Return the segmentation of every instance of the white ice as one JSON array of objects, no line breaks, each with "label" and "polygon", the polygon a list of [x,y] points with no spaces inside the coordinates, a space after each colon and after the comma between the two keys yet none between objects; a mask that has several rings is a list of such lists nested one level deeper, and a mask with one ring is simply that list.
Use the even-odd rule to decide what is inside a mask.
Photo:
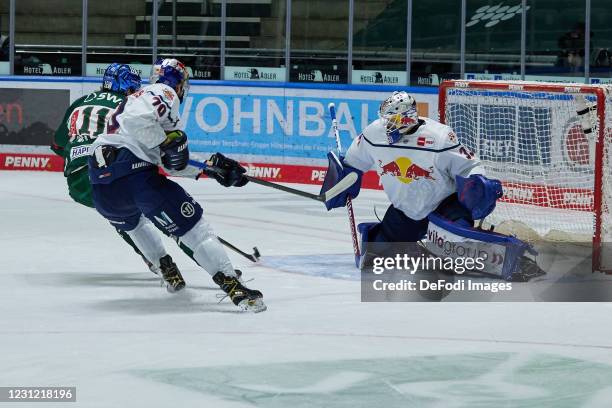
[{"label": "white ice", "polygon": [[[0,386],[77,386],[77,403],[50,404],[65,407],[462,407],[612,407],[612,305],[598,303],[361,303],[359,280],[322,277],[299,273],[300,259],[326,269],[347,269],[352,261],[350,236],[344,210],[328,213],[321,204],[259,186],[226,189],[211,181],[179,181],[205,207],[205,214],[219,235],[247,251],[256,244],[265,258],[258,266],[230,252],[232,260],[264,295],[269,310],[256,315],[241,313],[226,300],[218,305],[218,292],[209,276],[178,250],[170,239],[164,240],[188,282],[188,289],[174,296],[165,292],[143,263],[96,212],[70,201],[61,173],[0,172]],[[383,212],[386,204],[380,192],[366,191],[355,201],[359,220],[373,219],[372,202]],[[20,403],[18,407],[50,405],[45,403]],[[317,186],[293,186],[315,192]]]}]

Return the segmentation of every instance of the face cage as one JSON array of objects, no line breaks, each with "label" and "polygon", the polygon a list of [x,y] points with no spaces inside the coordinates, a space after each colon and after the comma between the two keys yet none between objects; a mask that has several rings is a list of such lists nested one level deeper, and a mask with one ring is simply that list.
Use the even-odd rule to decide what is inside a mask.
[{"label": "face cage", "polygon": [[406,112],[382,116],[381,118],[385,127],[388,143],[391,144],[397,143],[403,136],[407,132],[416,124],[417,120],[412,119],[411,115],[416,115],[416,109],[412,109]]}]

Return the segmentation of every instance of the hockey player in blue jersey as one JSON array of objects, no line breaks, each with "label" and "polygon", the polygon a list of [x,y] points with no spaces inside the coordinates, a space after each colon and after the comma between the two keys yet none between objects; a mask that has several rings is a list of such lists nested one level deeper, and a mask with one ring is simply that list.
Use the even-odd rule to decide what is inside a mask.
[{"label": "hockey player in blue jersey", "polygon": [[[98,135],[104,132],[107,119],[116,107],[120,105],[127,96],[137,91],[141,86],[141,78],[128,64],[112,63],[106,69],[103,76],[101,90],[87,94],[78,99],[71,104],[55,134],[51,149],[64,159],[64,173],[68,186],[69,195],[77,202],[88,207],[94,208],[88,171],[88,159],[90,146],[95,140]],[[160,271],[154,264],[146,259],[126,232],[116,229],[119,234],[143,259],[151,271],[159,275]]]},{"label": "hockey player in blue jersey", "polygon": [[[116,227],[128,233],[149,260],[157,263],[170,292],[181,290],[186,284],[178,268],[156,237],[157,231],[149,227],[148,219],[167,234],[173,236],[184,250],[193,254],[193,258],[212,278],[237,306],[244,310],[258,312],[266,309],[261,292],[245,287],[212,229],[203,216],[203,209],[180,185],[159,174],[158,165],[172,175],[197,178],[202,170],[188,165],[189,155],[187,136],[181,129],[179,106],[188,90],[188,74],[184,65],[176,59],[166,59],[154,66],[150,84],[129,97],[116,110],[108,122],[106,132],[100,135],[92,146],[89,165],[95,208]],[[218,153],[211,156],[209,163],[216,171],[206,173],[225,186],[242,186],[248,182],[244,175],[245,169],[236,162]]]}]

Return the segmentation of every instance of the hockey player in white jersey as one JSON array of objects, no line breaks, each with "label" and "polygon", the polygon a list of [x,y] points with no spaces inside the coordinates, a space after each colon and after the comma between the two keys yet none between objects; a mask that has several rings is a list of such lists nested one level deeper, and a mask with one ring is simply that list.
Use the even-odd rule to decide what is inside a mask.
[{"label": "hockey player in white jersey", "polygon": [[[189,152],[186,135],[181,129],[179,106],[188,90],[188,74],[184,65],[175,59],[166,59],[155,65],[151,78],[151,84],[128,97],[116,110],[108,122],[106,132],[98,137],[92,146],[89,167],[95,208],[117,228],[127,232],[149,260],[157,262],[170,293],[181,290],[185,285],[182,275],[155,234],[159,234],[144,220],[149,219],[157,228],[174,237],[183,250],[193,253],[193,259],[211,275],[213,279],[238,307],[256,313],[266,309],[261,292],[245,287],[212,229],[203,217],[202,207],[178,184],[159,174],[157,166],[162,166],[169,174],[197,178],[203,170],[188,166]],[[217,171],[209,174],[225,186],[243,186],[248,181],[243,175],[246,171],[238,163],[218,153],[211,156],[209,162]]]},{"label": "hockey player in white jersey", "polygon": [[343,193],[326,203],[328,209],[344,206],[348,195],[354,199],[359,193],[362,173],[372,169],[377,171],[384,190],[391,203],[381,223],[360,224],[359,229],[362,235],[362,248],[366,242],[416,242],[424,237],[429,223],[428,216],[434,212],[457,223],[472,227],[475,219],[483,218],[492,211],[496,201],[502,194],[500,181],[487,179],[478,158],[458,141],[457,136],[451,128],[434,120],[418,116],[415,99],[405,92],[395,92],[380,105],[379,118],[373,122],[353,141],[344,158],[338,158],[330,153],[330,167],[321,191],[326,191],[351,172],[355,172],[360,176],[358,181]]}]

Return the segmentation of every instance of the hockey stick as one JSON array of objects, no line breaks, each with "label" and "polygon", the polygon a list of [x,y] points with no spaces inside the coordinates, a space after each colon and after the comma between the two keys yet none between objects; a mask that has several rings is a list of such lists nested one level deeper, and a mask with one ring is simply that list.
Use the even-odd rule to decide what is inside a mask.
[{"label": "hockey stick", "polygon": [[255,263],[258,262],[259,259],[261,255],[257,247],[253,247],[253,254],[246,253],[220,237],[217,236],[218,240],[224,245],[241,255]]},{"label": "hockey stick", "polygon": [[[356,266],[359,267],[360,259],[361,255],[358,240],[355,224],[355,220],[351,197],[347,195],[346,205],[349,221],[350,230],[351,234]],[[330,114],[337,147],[338,155],[342,154],[342,147],[338,127],[334,102],[330,103],[328,107]],[[355,176],[350,184],[351,186],[356,181],[357,175],[354,173],[349,173]],[[341,184],[349,176],[347,176],[337,184],[334,188]],[[344,187],[342,191],[346,190]]]},{"label": "hockey stick", "polygon": [[[356,181],[358,177],[355,173],[351,173],[335,186],[323,194],[315,194],[296,189],[250,176],[246,175],[245,176],[250,182],[283,191],[292,194],[322,202],[328,201],[332,199],[349,187]],[[189,164],[196,167],[218,173],[219,170],[207,164],[193,160],[189,160]]]}]

